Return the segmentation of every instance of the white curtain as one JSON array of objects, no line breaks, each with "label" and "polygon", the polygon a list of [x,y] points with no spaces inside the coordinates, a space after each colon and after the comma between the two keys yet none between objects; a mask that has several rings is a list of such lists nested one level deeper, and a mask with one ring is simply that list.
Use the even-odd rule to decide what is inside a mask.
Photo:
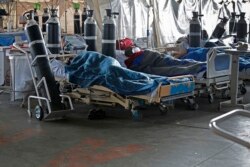
[{"label": "white curtain", "polygon": [[[154,41],[154,46],[159,47],[167,43],[175,42],[179,37],[188,35],[189,29],[189,22],[192,18],[192,12],[200,10],[202,15],[202,28],[208,32],[208,35],[211,35],[215,27],[219,21],[219,17],[225,16],[226,17],[230,17],[230,14],[233,10],[232,2],[228,5],[220,4],[221,0],[182,0],[181,3],[177,3],[176,0],[88,0],[89,7],[95,10],[95,17],[97,21],[100,35],[102,27],[102,20],[105,14],[105,9],[112,8],[113,12],[119,12],[119,15],[116,20],[117,26],[117,38],[119,39],[127,37],[134,39],[143,37],[147,37],[147,30],[150,30],[150,36]],[[250,2],[243,4],[241,0],[233,0],[235,3],[235,10],[239,15],[239,12],[246,12],[246,19],[249,23],[250,11],[249,13],[250,6]],[[218,14],[221,11],[222,16]],[[101,39],[101,35],[99,38]]]},{"label": "white curtain", "polygon": [[[222,0],[183,0],[179,3],[175,0],[87,0],[88,8],[94,9],[94,16],[97,22],[98,28],[98,41],[101,41],[102,19],[106,14],[105,9],[112,8],[112,12],[120,12],[116,19],[117,29],[117,38],[119,39],[127,37],[134,39],[138,38],[147,37],[147,31],[150,31],[149,37],[154,41],[154,46],[159,47],[167,43],[176,41],[179,37],[187,35],[189,31],[189,21],[191,20],[193,11],[201,11],[202,16],[202,28],[208,32],[210,36],[216,25],[219,22],[218,17],[230,17],[230,12],[234,10],[232,1],[235,2],[235,11],[238,15],[241,12],[246,12],[246,19],[249,23],[250,11],[250,2],[242,4],[242,0],[232,0],[229,5],[219,4]],[[40,2],[44,2],[44,0],[20,0],[18,1]],[[79,0],[68,0],[69,3],[74,1],[77,2],[82,2]]]}]

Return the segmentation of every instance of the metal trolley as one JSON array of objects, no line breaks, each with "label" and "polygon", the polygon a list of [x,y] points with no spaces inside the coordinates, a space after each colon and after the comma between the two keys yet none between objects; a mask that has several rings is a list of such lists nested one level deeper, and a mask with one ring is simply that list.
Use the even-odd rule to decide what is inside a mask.
[{"label": "metal trolley", "polygon": [[[71,98],[69,96],[62,94],[60,94],[61,99],[61,103],[63,103],[65,107],[65,110],[61,110],[53,111],[51,108],[50,101],[51,103],[51,97],[48,88],[46,80],[45,76],[44,78],[43,76],[41,80],[38,80],[34,77],[36,76],[35,71],[33,68],[34,63],[35,65],[36,60],[40,58],[45,57],[49,58],[51,56],[49,55],[38,55],[33,61],[32,59],[27,52],[23,49],[16,43],[14,43],[13,46],[20,51],[25,54],[26,57],[29,65],[30,70],[36,93],[36,96],[29,96],[28,99],[28,109],[27,111],[29,116],[32,117],[31,106],[31,99],[36,99],[38,102],[38,106],[37,104],[34,110],[34,111],[36,119],[40,121],[43,120],[52,120],[64,118],[67,114],[72,113],[70,112],[75,110],[74,109]],[[39,87],[44,86],[46,94],[46,97],[43,97],[39,91]]]},{"label": "metal trolley", "polygon": [[250,111],[245,110],[241,109],[236,109],[229,112],[215,118],[210,121],[209,125],[213,132],[225,138],[240,144],[249,148],[250,148],[250,141],[245,140],[228,131],[227,131],[217,125],[220,123],[221,123],[226,120],[230,118],[238,115],[248,117],[250,117]]}]

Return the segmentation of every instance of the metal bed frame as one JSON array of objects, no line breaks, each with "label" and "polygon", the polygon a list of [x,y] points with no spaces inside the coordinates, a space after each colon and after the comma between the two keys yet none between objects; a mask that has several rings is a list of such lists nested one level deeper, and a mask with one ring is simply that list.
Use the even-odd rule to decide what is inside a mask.
[{"label": "metal bed frame", "polygon": [[[184,76],[175,77],[175,78],[188,77],[192,80],[182,83],[178,83],[171,85],[159,85],[157,89],[153,92],[144,95],[124,96],[120,95],[105,87],[97,85],[92,86],[88,88],[77,88],[66,94],[73,99],[82,103],[86,104],[90,104],[99,106],[103,106],[114,107],[118,105],[123,107],[125,109],[131,111],[133,120],[138,121],[142,119],[142,113],[140,109],[142,106],[143,108],[147,105],[154,104],[159,104],[160,113],[164,114],[168,112],[173,105],[172,101],[178,99],[184,99],[184,102],[187,103],[190,109],[194,110],[198,109],[198,105],[194,99],[194,91],[195,85],[193,76],[189,75]],[[185,91],[181,89],[184,85],[189,91]],[[64,83],[68,84],[68,82],[64,80],[61,80],[63,85]]]}]

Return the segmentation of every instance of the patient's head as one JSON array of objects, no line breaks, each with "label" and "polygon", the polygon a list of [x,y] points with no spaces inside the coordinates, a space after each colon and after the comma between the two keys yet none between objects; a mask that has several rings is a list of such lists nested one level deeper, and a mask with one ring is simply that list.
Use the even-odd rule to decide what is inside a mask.
[{"label": "patient's head", "polygon": [[126,49],[124,53],[126,57],[127,56],[128,57],[133,54],[141,51],[139,47],[128,47],[130,48]]},{"label": "patient's head", "polygon": [[203,40],[208,40],[209,36],[208,38],[208,33],[207,32],[204,28],[202,31],[202,36]]}]

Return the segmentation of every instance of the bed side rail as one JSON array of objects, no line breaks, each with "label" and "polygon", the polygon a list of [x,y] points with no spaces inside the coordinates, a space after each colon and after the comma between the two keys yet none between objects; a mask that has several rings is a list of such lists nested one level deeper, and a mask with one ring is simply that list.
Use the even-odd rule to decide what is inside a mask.
[{"label": "bed side rail", "polygon": [[[212,48],[207,54],[207,72],[206,76],[209,80],[209,78],[214,78],[222,76],[226,76],[231,75],[231,68],[232,60],[232,56],[224,53],[217,53],[217,49],[219,48]],[[221,62],[226,63],[224,67],[223,68],[219,68],[218,65],[220,64],[221,66]]]}]

